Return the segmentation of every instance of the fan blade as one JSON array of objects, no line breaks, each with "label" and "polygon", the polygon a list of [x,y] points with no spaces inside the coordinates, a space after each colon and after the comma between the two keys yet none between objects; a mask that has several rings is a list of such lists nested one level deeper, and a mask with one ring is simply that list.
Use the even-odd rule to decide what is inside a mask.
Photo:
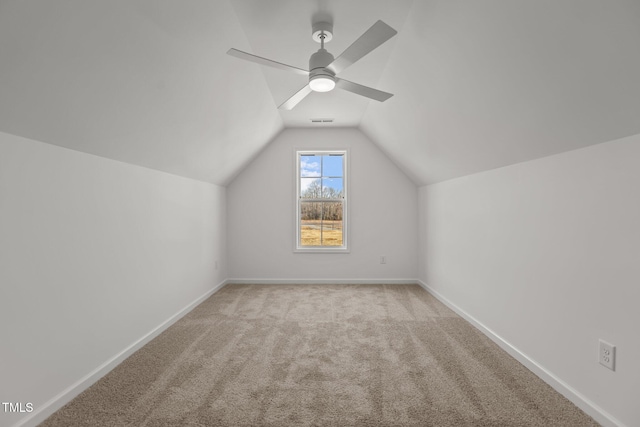
[{"label": "fan blade", "polygon": [[307,76],[309,75],[309,72],[306,70],[264,58],[251,54],[232,48],[227,51],[229,55],[256,63],[276,68],[283,70],[290,71]]},{"label": "fan blade", "polygon": [[385,92],[372,88],[355,83],[342,79],[336,78],[336,87],[340,88],[359,95],[364,96],[371,99],[383,102],[393,96],[393,94]]},{"label": "fan blade", "polygon": [[312,92],[311,87],[307,84],[277,108],[287,110],[291,110],[309,94]]},{"label": "fan blade", "polygon": [[341,72],[348,67],[372,51],[397,34],[397,31],[379,19],[374,25],[370,28],[327,67],[336,74]]}]

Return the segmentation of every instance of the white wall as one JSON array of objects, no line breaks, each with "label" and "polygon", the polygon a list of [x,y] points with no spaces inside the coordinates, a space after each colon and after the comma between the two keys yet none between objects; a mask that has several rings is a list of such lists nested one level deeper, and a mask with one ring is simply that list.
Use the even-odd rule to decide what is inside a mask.
[{"label": "white wall", "polygon": [[0,407],[0,425],[9,425],[44,409],[50,399],[71,397],[65,391],[149,333],[220,283],[225,279],[225,188],[5,134],[0,133],[0,357],[0,401],[5,402],[33,402],[34,413],[18,416],[6,414]]},{"label": "white wall", "polygon": [[[324,280],[366,280],[385,281],[415,279],[417,275],[417,188],[389,159],[357,129],[286,129],[228,186],[228,244],[229,272],[232,279],[311,281]],[[350,149],[348,200],[350,223],[349,254],[294,253],[295,231],[295,164],[294,153],[296,148],[307,149]],[[380,255],[387,256],[387,264],[380,265]]]},{"label": "white wall", "polygon": [[[620,425],[636,426],[640,423],[638,392],[640,385],[640,341],[639,337],[640,313],[640,135],[623,139],[420,188],[420,278],[433,290],[520,351],[557,380],[564,382],[575,396],[580,395],[602,414],[598,419],[608,425],[606,414]],[[597,349],[599,337],[617,346],[617,367],[614,373],[597,364]]]}]

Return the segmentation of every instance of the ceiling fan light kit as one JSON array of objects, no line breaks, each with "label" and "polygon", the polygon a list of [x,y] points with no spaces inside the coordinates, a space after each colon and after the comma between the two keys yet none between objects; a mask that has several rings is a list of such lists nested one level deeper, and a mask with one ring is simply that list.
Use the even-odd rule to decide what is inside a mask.
[{"label": "ceiling fan light kit", "polygon": [[309,63],[309,71],[234,49],[230,49],[227,54],[256,63],[309,76],[308,83],[278,107],[280,109],[291,110],[311,92],[328,92],[337,87],[344,90],[382,102],[393,96],[392,94],[354,83],[335,76],[397,34],[397,31],[385,23],[379,20],[341,54],[337,59],[324,48],[324,44],[333,39],[333,24],[323,21],[312,24],[312,39],[321,44],[321,48],[310,56]]},{"label": "ceiling fan light kit", "polygon": [[334,89],[336,85],[335,80],[332,76],[321,75],[313,77],[310,77],[309,86],[313,91],[318,92],[328,92]]}]

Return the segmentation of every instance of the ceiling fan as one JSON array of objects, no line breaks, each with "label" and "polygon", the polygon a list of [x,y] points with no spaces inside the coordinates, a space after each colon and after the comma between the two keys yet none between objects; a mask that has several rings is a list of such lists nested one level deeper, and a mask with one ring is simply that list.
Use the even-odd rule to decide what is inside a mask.
[{"label": "ceiling fan", "polygon": [[328,22],[317,22],[312,25],[312,39],[321,44],[320,49],[309,58],[309,70],[299,68],[264,58],[232,48],[227,53],[238,58],[284,70],[295,72],[309,77],[308,83],[278,107],[279,109],[290,110],[312,92],[327,92],[332,90],[336,87],[372,99],[382,102],[393,96],[392,94],[345,80],[336,76],[341,72],[397,34],[397,31],[379,19],[373,26],[372,26],[340,55],[336,58],[324,48],[324,44],[330,41],[333,36],[333,25]]}]

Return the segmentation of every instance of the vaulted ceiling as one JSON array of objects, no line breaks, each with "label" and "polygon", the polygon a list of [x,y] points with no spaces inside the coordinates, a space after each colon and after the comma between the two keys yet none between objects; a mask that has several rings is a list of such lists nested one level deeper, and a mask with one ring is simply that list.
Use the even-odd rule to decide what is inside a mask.
[{"label": "vaulted ceiling", "polygon": [[[84,0],[0,0],[0,131],[196,179],[225,185],[285,127],[358,127],[419,185],[440,181],[640,133],[640,0],[462,0],[181,0],[117,0],[88,2]],[[311,20],[320,17],[333,19],[335,35],[327,47],[336,57],[379,18],[398,30],[398,35],[346,70],[344,78],[395,94],[383,104],[346,92],[312,93],[292,111],[280,111],[276,107],[306,83],[305,77],[243,61],[225,54],[232,47],[305,69],[310,55],[319,47],[311,38]],[[312,118],[333,118],[333,124],[311,123]]]}]

